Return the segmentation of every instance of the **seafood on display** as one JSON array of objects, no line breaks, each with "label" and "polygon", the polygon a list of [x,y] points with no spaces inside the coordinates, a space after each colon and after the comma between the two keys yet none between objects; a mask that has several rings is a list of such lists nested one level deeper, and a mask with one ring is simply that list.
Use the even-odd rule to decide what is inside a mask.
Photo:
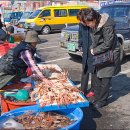
[{"label": "seafood on display", "polygon": [[56,65],[52,65],[48,64],[50,65],[45,65],[39,66],[43,73],[46,78],[51,79],[62,79],[63,77],[67,78],[68,74],[66,71],[62,71],[60,67]]},{"label": "seafood on display", "polygon": [[50,69],[50,71],[53,70],[53,71],[55,74],[55,75],[53,74],[53,77],[50,78],[51,84],[51,85],[44,82],[42,82],[36,85],[34,91],[31,92],[30,96],[32,101],[40,100],[39,101],[39,103],[41,107],[54,104],[59,106],[62,105],[74,104],[78,102],[85,102],[85,99],[81,96],[80,92],[81,92],[79,89],[74,86],[71,85],[68,79],[68,73],[64,71],[58,72],[57,72],[52,69]]},{"label": "seafood on display", "polygon": [[38,64],[38,67],[42,70],[46,70],[47,69],[53,71],[51,70],[56,71],[57,71],[61,72],[62,70],[58,65],[54,64],[43,64],[45,65],[41,64]]},{"label": "seafood on display", "polygon": [[24,126],[24,128],[28,130],[29,129],[33,130],[32,129],[36,130],[36,129],[41,130],[45,130],[49,129],[47,130],[51,129],[51,130],[55,129],[59,129],[69,125],[73,123],[75,121],[73,120],[72,120],[66,116],[53,112],[44,112],[32,113],[31,115],[31,112],[27,112],[29,113],[26,113],[15,118],[15,122],[16,121]]}]

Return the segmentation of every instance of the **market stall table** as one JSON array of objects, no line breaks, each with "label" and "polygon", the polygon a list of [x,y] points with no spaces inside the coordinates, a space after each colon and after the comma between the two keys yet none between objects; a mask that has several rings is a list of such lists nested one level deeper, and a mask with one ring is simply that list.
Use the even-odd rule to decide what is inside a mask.
[{"label": "market stall table", "polygon": [[[89,107],[89,103],[85,96],[84,96],[82,92],[79,92],[79,96],[83,99],[82,101],[78,101],[75,103],[73,103],[65,105],[59,105],[56,103],[51,103],[53,104],[43,106],[42,109],[45,111],[59,110],[64,109],[76,108],[81,107]],[[56,68],[60,70],[58,71],[62,71],[62,70],[58,65],[52,64],[51,67],[53,68],[54,65],[55,67]],[[67,82],[69,83],[69,86],[75,86],[71,80],[69,78]],[[40,64],[39,65],[39,66],[42,70],[42,67],[45,67],[45,69],[47,65],[45,64],[46,65]],[[32,81],[32,83],[35,89],[36,82],[34,81]],[[40,107],[41,107],[39,103],[39,100],[36,101],[39,106]]]}]

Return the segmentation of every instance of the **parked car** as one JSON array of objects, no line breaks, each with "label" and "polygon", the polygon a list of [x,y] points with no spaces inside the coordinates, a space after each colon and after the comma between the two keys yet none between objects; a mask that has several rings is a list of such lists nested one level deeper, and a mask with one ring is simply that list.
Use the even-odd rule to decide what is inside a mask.
[{"label": "parked car", "polygon": [[75,58],[78,54],[78,56],[82,56],[80,52],[78,50],[78,33],[79,25],[74,25],[76,26],[65,27],[67,28],[62,29],[61,33],[60,44],[61,47],[67,49],[69,55],[73,58]]},{"label": "parked car", "polygon": [[18,22],[20,26],[24,27],[25,21],[28,17],[29,19],[29,16],[33,13],[31,12],[24,12],[22,15],[22,16]]},{"label": "parked car", "polygon": [[12,12],[10,13],[6,13],[4,16],[4,23],[6,24],[18,22],[18,19],[19,21],[21,17],[23,13],[24,12]]},{"label": "parked car", "polygon": [[42,33],[43,34],[48,34],[53,30],[60,30],[67,26],[68,25],[74,25],[78,23],[77,17],[76,16],[78,11],[82,8],[87,8],[88,6],[83,5],[79,5],[71,6],[67,5],[69,6],[48,6],[42,7],[32,13],[30,17],[26,20],[26,26],[29,28],[31,28],[37,31]]},{"label": "parked car", "polygon": [[[99,12],[102,13],[108,13],[110,17],[111,17],[115,20],[116,24],[116,30],[119,41],[123,50],[121,53],[121,59],[123,58],[124,54],[127,55],[130,53],[130,3],[116,3],[108,5],[102,7]],[[75,26],[67,27],[63,29],[62,28],[61,35],[60,46],[66,48],[68,51],[69,55],[73,58],[74,58],[78,55],[82,56],[81,55],[81,54],[78,50],[78,32],[79,26],[77,25]]]}]

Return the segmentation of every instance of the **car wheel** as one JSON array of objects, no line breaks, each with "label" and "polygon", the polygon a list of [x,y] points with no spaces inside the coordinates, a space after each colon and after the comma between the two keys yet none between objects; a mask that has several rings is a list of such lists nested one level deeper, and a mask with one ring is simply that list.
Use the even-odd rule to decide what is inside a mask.
[{"label": "car wheel", "polygon": [[41,33],[45,35],[45,34],[49,34],[51,32],[51,28],[48,26],[44,26],[42,29]]}]

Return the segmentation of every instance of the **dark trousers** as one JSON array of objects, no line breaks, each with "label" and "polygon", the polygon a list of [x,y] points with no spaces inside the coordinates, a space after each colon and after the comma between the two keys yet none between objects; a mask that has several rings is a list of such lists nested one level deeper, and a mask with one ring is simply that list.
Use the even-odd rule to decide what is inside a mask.
[{"label": "dark trousers", "polygon": [[102,105],[105,105],[107,101],[109,94],[109,90],[111,83],[111,78],[99,78],[98,79],[97,74],[92,74],[93,89],[94,90],[95,98],[96,103],[98,103]]},{"label": "dark trousers", "polygon": [[87,65],[84,66],[85,65],[81,65],[84,67],[81,68],[83,68],[81,80],[81,91],[86,95],[87,94],[88,84],[89,78],[89,74],[87,70],[88,70],[88,69]]},{"label": "dark trousers", "polygon": [[81,83],[81,91],[85,94],[87,94],[88,84],[89,77],[89,73],[87,71],[86,73],[82,72]]}]

